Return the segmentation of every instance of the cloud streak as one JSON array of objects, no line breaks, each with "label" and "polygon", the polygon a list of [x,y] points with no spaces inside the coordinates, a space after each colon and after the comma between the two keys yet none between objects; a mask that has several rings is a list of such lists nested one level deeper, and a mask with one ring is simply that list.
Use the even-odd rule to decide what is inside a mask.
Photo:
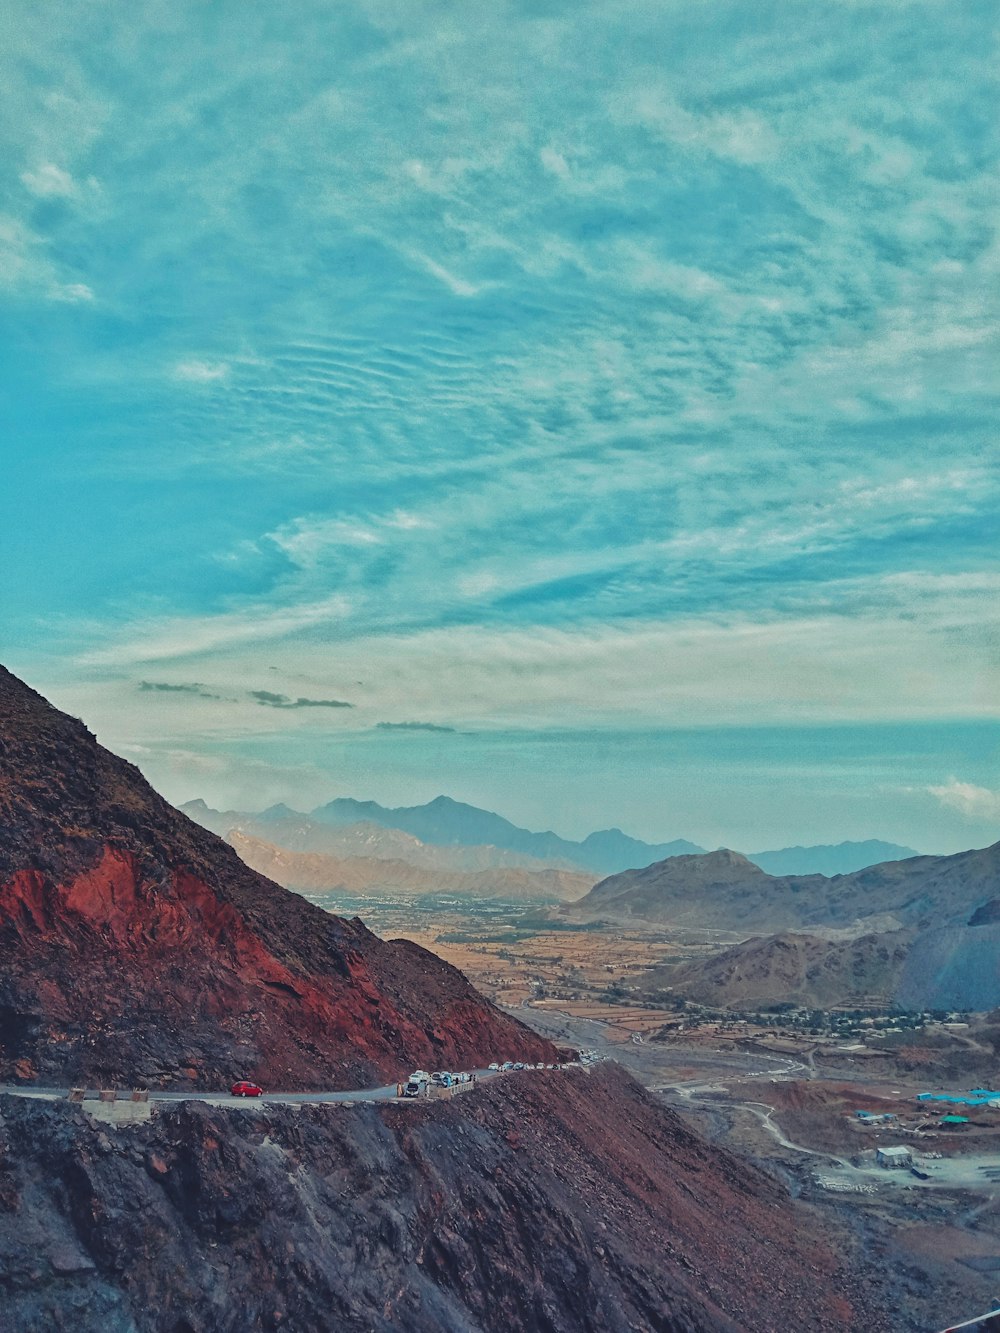
[{"label": "cloud streak", "polygon": [[249,696],[258,704],[266,707],[282,709],[324,708],[347,709],[354,707],[351,703],[334,699],[312,699],[305,697],[291,698],[282,694],[261,690],[249,691]]}]

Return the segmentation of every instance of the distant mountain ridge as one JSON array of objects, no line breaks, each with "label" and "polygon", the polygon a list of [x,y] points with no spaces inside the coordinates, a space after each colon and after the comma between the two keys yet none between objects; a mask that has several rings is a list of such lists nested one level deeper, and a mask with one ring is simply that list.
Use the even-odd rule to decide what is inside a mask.
[{"label": "distant mountain ridge", "polygon": [[821,874],[830,877],[854,872],[883,862],[901,860],[919,856],[918,852],[907,846],[872,839],[864,841],[847,841],[834,845],[799,846],[748,854],[748,859],[769,874],[780,876]]},{"label": "distant mountain ridge", "polygon": [[893,917],[898,925],[965,926],[971,917],[998,897],[1000,886],[1000,844],[946,856],[918,856],[868,867],[846,875],[772,876],[742,855],[725,849],[708,854],[671,858],[636,871],[624,871],[599,882],[584,899],[560,909],[578,919],[641,919],[656,923],[760,932],[826,926],[843,927],[875,917]]},{"label": "distant mountain ridge", "polygon": [[423,867],[399,858],[382,859],[370,856],[336,857],[320,853],[294,852],[234,829],[225,838],[248,866],[286,888],[303,893],[338,891],[353,893],[371,891],[405,894],[451,893],[465,897],[496,898],[531,901],[552,900],[571,901],[581,897],[593,886],[593,876],[554,868],[535,870],[504,866],[478,871],[450,871]]},{"label": "distant mountain ridge", "polygon": [[374,802],[339,798],[311,812],[311,819],[337,825],[363,820],[406,831],[425,842],[441,845],[490,845],[529,855],[545,861],[564,860],[603,874],[671,856],[705,850],[684,839],[652,845],[630,837],[617,828],[598,831],[579,842],[565,839],[550,831],[534,832],[521,828],[499,815],[442,795],[422,806],[388,809]]},{"label": "distant mountain ridge", "polygon": [[[476,856],[440,864],[440,869],[478,870],[500,865],[592,871],[601,876],[638,868],[672,857],[704,853],[706,849],[684,838],[650,845],[615,828],[595,831],[579,842],[563,838],[551,831],[533,832],[518,826],[500,815],[442,795],[421,806],[390,808],[373,801],[338,798],[304,815],[281,802],[260,812],[214,811],[200,798],[180,806],[183,812],[223,836],[232,828],[292,850],[337,855],[372,855],[410,859],[422,855],[421,865],[432,855],[430,848],[476,849]],[[911,848],[877,840],[810,847],[794,847],[749,854],[748,859],[772,874],[844,874],[881,862],[917,855]],[[377,828],[410,836],[424,846],[424,853],[395,841],[379,846],[370,834]],[[364,826],[371,852],[358,845],[346,831]],[[335,842],[325,830],[344,830],[345,842]]]}]

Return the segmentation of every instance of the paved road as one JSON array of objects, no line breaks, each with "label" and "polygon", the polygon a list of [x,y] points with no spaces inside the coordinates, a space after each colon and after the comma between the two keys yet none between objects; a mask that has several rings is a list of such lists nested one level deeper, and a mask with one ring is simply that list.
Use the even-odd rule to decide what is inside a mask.
[{"label": "paved road", "polygon": [[[200,1101],[219,1105],[278,1104],[283,1105],[364,1102],[387,1100],[397,1101],[396,1083],[381,1087],[341,1091],[269,1092],[258,1098],[235,1097],[223,1090],[207,1091],[149,1091],[149,1102],[165,1102]],[[23,1085],[0,1085],[0,1094],[5,1094],[48,1099],[65,1099],[69,1093],[69,1088],[46,1088]],[[483,1069],[474,1071],[478,1082],[486,1082],[497,1076],[494,1072]],[[86,1100],[97,1100],[99,1096],[98,1088],[87,1088]]]}]

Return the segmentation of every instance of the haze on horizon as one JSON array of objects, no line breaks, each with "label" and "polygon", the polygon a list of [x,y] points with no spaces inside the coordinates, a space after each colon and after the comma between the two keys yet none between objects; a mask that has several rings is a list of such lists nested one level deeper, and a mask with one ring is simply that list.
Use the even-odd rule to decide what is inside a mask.
[{"label": "haze on horizon", "polygon": [[614,823],[635,836],[751,848],[878,837],[944,853],[1000,837],[996,424],[1000,270],[995,6],[985,1],[715,3],[528,0],[450,8],[417,0],[304,1],[290,16],[258,3],[53,4],[3,11],[0,237],[5,463],[0,509],[4,662],[139,767],[169,798],[251,809],[281,800],[304,810],[338,794],[416,805],[442,792],[572,838]]}]

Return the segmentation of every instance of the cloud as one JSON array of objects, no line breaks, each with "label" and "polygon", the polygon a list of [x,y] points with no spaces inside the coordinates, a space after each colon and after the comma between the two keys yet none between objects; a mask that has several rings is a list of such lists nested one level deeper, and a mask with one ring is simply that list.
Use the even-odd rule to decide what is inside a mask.
[{"label": "cloud", "polygon": [[207,384],[223,381],[229,377],[230,367],[226,362],[212,362],[193,359],[176,363],[173,369],[173,375],[175,379],[192,383]]},{"label": "cloud", "polygon": [[79,660],[83,667],[119,667],[142,662],[153,662],[202,656],[243,644],[269,642],[334,622],[346,615],[350,605],[342,595],[336,594],[315,601],[299,602],[291,606],[250,603],[237,610],[191,617],[179,616],[143,621],[135,618],[123,626],[115,626],[103,636],[104,641],[82,653]]},{"label": "cloud", "polygon": [[143,679],[138,685],[138,689],[143,692],[182,693],[208,699],[217,700],[223,697],[211,692],[199,683],[179,683],[151,682]]},{"label": "cloud", "polygon": [[52,299],[69,303],[81,303],[92,302],[95,298],[94,292],[88,285],[81,283],[68,283],[70,284],[57,285],[52,288],[50,292]]},{"label": "cloud", "polygon": [[33,194],[41,198],[60,197],[73,197],[77,192],[77,186],[70,174],[55,164],[50,162],[39,165],[35,170],[22,172],[20,179],[27,189]]},{"label": "cloud", "polygon": [[422,731],[455,734],[456,729],[452,727],[423,722],[378,722],[375,728],[380,730],[403,731]]},{"label": "cloud", "polygon": [[249,696],[261,705],[281,709],[326,708],[342,709],[355,707],[351,703],[339,700],[327,699],[313,699],[302,697],[294,699],[284,695],[262,690],[249,691]]},{"label": "cloud", "polygon": [[946,808],[956,811],[970,821],[994,823],[1000,821],[1000,792],[966,782],[962,782],[953,777],[945,785],[927,787],[928,792]]}]

